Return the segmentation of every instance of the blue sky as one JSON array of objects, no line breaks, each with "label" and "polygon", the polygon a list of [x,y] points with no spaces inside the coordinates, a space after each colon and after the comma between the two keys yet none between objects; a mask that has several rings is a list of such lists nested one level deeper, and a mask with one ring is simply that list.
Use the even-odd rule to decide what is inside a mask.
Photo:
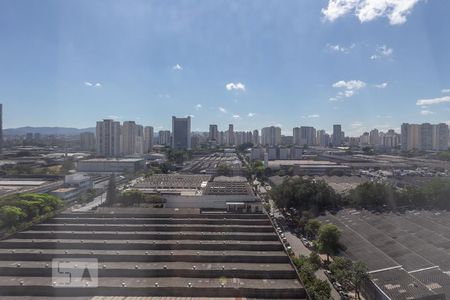
[{"label": "blue sky", "polygon": [[224,130],[228,123],[234,123],[236,130],[251,130],[278,123],[287,134],[295,126],[309,125],[330,131],[333,123],[341,123],[346,133],[357,134],[374,127],[383,130],[400,127],[401,122],[450,122],[450,0],[281,0],[211,1],[7,1],[0,1],[0,101],[4,106],[4,128],[24,126],[45,126],[92,127],[97,120],[112,116],[120,121],[135,120],[141,124],[154,126],[156,130],[170,128],[171,116],[193,115],[192,130],[207,130],[209,124],[214,123]]}]

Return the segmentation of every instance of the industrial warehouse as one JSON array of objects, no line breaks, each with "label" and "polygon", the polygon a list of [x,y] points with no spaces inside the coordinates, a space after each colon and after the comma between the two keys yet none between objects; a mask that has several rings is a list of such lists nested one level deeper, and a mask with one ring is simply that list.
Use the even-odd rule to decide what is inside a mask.
[{"label": "industrial warehouse", "polygon": [[[77,213],[61,214],[45,223],[33,226],[30,230],[18,233],[11,238],[0,242],[0,294],[8,299],[16,296],[21,299],[26,296],[85,296],[87,300],[94,296],[138,296],[201,297],[303,299],[307,297],[294,268],[268,218],[263,214],[204,213],[199,209],[170,209],[100,208],[94,213]],[[70,261],[76,259],[87,260],[94,259],[98,264],[98,280],[93,285],[91,276],[81,287],[60,287],[52,276],[52,259],[62,259]],[[76,271],[76,266],[66,272]]]},{"label": "industrial warehouse", "polygon": [[346,249],[344,254],[354,261],[364,261],[368,267],[371,280],[368,284],[373,285],[365,290],[378,291],[372,295],[375,300],[380,297],[384,299],[450,299],[450,227],[450,213],[445,211],[410,211],[391,213],[386,213],[352,210],[347,209],[334,214],[328,214],[319,218],[324,223],[332,223],[338,226],[342,233],[341,242]]}]

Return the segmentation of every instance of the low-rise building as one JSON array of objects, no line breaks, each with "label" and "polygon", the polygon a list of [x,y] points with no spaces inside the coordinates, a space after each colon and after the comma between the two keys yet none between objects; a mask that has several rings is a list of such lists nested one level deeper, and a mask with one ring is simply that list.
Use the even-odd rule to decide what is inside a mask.
[{"label": "low-rise building", "polygon": [[113,159],[112,159],[95,158],[97,159],[92,159],[84,160],[77,162],[77,172],[94,173],[134,173],[137,171],[145,168],[145,163],[144,159],[140,158]]}]

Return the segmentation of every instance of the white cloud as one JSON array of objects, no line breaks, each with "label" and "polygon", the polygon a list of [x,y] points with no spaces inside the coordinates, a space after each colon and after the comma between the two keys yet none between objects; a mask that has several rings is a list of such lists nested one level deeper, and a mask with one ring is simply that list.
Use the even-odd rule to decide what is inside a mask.
[{"label": "white cloud", "polygon": [[363,127],[363,123],[361,122],[355,121],[357,122],[353,122],[352,124],[349,125],[353,128],[359,128]]},{"label": "white cloud", "polygon": [[327,44],[327,48],[331,51],[336,52],[340,52],[346,54],[347,54],[357,45],[354,43],[349,46],[348,47],[337,44]]},{"label": "white cloud", "polygon": [[360,80],[354,80],[346,81],[340,80],[342,81],[335,82],[332,86],[333,88],[337,88],[342,90],[338,92],[336,96],[329,98],[329,101],[335,102],[338,101],[342,101],[342,98],[347,98],[351,97],[357,93],[357,91],[366,87],[366,83]]},{"label": "white cloud", "polygon": [[374,87],[382,89],[386,88],[388,85],[388,83],[386,82],[379,84],[374,84]]},{"label": "white cloud", "polygon": [[380,59],[383,58],[387,58],[392,56],[394,51],[393,49],[388,47],[385,45],[381,45],[376,48],[375,53],[369,58],[372,60]]},{"label": "white cloud", "polygon": [[121,119],[121,117],[116,115],[110,115],[105,118],[107,119],[111,119],[116,121]]},{"label": "white cloud", "polygon": [[169,99],[171,98],[170,94],[165,93],[161,93],[156,96],[159,98],[165,99]]},{"label": "white cloud", "polygon": [[194,105],[194,107],[197,111],[201,109],[202,107],[202,105],[201,104],[198,104]]},{"label": "white cloud", "polygon": [[358,80],[342,81],[342,80],[337,82],[332,85],[335,88],[343,88],[347,90],[356,90],[364,88],[366,85],[366,83],[362,81]]},{"label": "white cloud", "polygon": [[84,85],[91,87],[100,87],[102,86],[101,83],[94,83],[86,81],[85,80]]},{"label": "white cloud", "polygon": [[187,117],[195,118],[195,115],[190,114],[188,115],[184,116]]},{"label": "white cloud", "polygon": [[226,89],[229,91],[235,90],[240,91],[245,91],[246,89],[245,85],[243,83],[239,82],[237,83],[230,83],[226,84]]},{"label": "white cloud", "polygon": [[442,89],[441,92],[444,93],[450,93],[450,89]]},{"label": "white cloud", "polygon": [[248,117],[253,117],[257,114],[255,113],[250,112],[249,114],[248,112]]},{"label": "white cloud", "polygon": [[183,68],[181,65],[177,64],[173,66],[172,69],[176,71],[180,71],[184,69]]},{"label": "white cloud", "polygon": [[421,99],[417,100],[416,105],[421,106],[431,105],[445,103],[450,102],[450,96],[446,96],[444,97],[428,99]]},{"label": "white cloud", "polygon": [[233,113],[232,118],[236,119],[240,119],[241,118],[240,115],[236,114],[234,114]]},{"label": "white cloud", "polygon": [[310,114],[312,115],[308,115],[307,118],[318,118],[321,116],[317,114]]},{"label": "white cloud", "polygon": [[406,16],[410,14],[416,4],[422,0],[329,0],[327,7],[322,9],[322,13],[325,19],[326,20],[332,22],[345,15],[352,13],[357,16],[361,23],[372,21],[382,17],[388,18],[391,25],[398,25],[406,22]]},{"label": "white cloud", "polygon": [[227,110],[225,108],[221,107],[219,107],[219,111],[223,113],[227,113]]},{"label": "white cloud", "polygon": [[429,115],[434,114],[434,112],[427,110],[421,110],[420,113],[422,115]]}]

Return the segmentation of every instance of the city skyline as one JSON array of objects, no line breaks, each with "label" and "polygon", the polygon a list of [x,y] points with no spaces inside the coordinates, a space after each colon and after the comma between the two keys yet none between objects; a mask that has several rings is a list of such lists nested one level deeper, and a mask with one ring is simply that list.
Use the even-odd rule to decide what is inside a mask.
[{"label": "city skyline", "polygon": [[[1,2],[0,16],[6,26],[0,27],[0,36],[4,42],[0,48],[0,62],[8,72],[0,72],[0,101],[4,106],[4,128],[35,126],[93,127],[97,120],[112,117],[120,122],[133,120],[140,124],[153,126],[155,131],[171,129],[170,116],[192,116],[192,131],[207,131],[209,124],[216,124],[222,129],[233,123],[236,130],[251,130],[273,125],[281,126],[283,134],[292,133],[293,127],[310,126],[332,132],[332,124],[341,124],[347,136],[356,136],[375,128],[384,131],[392,128],[399,132],[402,123],[450,123],[450,63],[446,54],[450,52],[450,20],[446,17],[450,7],[449,1],[424,1],[416,0],[400,8],[392,2],[375,14],[373,7],[355,7],[363,1],[349,1],[346,7],[336,7],[336,1],[287,1],[280,5],[278,1],[245,1],[142,2],[135,2],[133,6],[120,2],[109,3],[84,1],[72,3],[46,1],[24,5],[16,2]],[[345,34],[351,27],[352,35]]]}]

